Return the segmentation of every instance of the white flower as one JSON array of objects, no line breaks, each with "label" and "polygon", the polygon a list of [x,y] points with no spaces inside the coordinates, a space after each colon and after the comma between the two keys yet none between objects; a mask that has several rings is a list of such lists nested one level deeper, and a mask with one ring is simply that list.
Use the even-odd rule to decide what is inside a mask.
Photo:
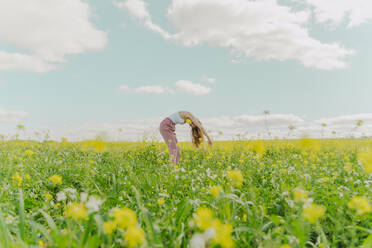
[{"label": "white flower", "polygon": [[82,202],[86,202],[88,198],[88,194],[84,192],[80,194],[80,198]]},{"label": "white flower", "polygon": [[216,233],[214,228],[213,227],[211,228],[207,228],[209,229],[205,230],[203,237],[204,235],[204,238],[205,242],[207,242],[211,239],[216,236]]},{"label": "white flower", "polygon": [[71,188],[67,188],[63,190],[65,191],[63,192],[66,192],[70,199],[75,200],[76,198],[76,193],[77,195],[76,189]]},{"label": "white flower", "polygon": [[56,198],[57,196],[57,201],[63,201],[67,199],[65,192],[61,191],[62,192],[57,193]]},{"label": "white flower", "polygon": [[5,223],[8,224],[9,224],[13,223],[14,217],[13,217],[9,215],[10,216],[7,216],[6,220],[5,218]]},{"label": "white flower", "polygon": [[195,233],[190,241],[190,248],[205,248],[205,242],[204,235],[199,233],[196,234]]},{"label": "white flower", "polygon": [[89,213],[93,212],[97,212],[98,211],[100,207],[103,202],[104,201],[100,199],[95,197],[96,196],[90,196],[88,201],[87,201],[85,205],[88,209]]}]

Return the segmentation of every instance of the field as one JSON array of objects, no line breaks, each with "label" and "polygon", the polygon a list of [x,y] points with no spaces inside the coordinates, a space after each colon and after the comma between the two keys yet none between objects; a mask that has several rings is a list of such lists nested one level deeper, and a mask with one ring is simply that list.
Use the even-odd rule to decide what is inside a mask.
[{"label": "field", "polygon": [[188,143],[181,143],[182,153],[180,165],[169,165],[167,149],[163,144],[155,142],[121,143],[109,143],[97,140],[76,143],[64,142],[0,141],[0,247],[191,247],[195,248],[210,247],[283,247],[372,247],[372,215],[371,211],[372,195],[372,151],[372,139],[340,140],[319,140],[303,139],[290,141],[248,141],[216,142],[213,148],[205,151],[195,149]]}]

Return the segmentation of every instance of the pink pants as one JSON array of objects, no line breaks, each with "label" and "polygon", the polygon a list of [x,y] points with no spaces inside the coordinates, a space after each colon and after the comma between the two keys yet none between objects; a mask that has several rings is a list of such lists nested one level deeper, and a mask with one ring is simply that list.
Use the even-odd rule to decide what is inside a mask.
[{"label": "pink pants", "polygon": [[161,123],[159,129],[162,136],[169,149],[170,160],[171,160],[173,164],[177,164],[179,162],[180,154],[180,149],[177,145],[177,140],[175,132],[175,124],[171,119],[167,117]]}]

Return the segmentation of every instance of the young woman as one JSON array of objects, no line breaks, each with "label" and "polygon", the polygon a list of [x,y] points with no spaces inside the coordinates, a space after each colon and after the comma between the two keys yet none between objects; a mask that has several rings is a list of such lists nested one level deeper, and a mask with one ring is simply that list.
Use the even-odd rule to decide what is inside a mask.
[{"label": "young woman", "polygon": [[190,125],[191,129],[192,142],[195,147],[199,147],[203,140],[203,136],[207,137],[209,145],[212,146],[212,141],[208,135],[200,121],[191,113],[186,111],[179,111],[167,117],[161,122],[159,130],[163,138],[169,149],[169,153],[172,164],[176,164],[179,162],[180,154],[180,149],[177,145],[177,140],[175,132],[175,124],[183,124],[187,123]]}]

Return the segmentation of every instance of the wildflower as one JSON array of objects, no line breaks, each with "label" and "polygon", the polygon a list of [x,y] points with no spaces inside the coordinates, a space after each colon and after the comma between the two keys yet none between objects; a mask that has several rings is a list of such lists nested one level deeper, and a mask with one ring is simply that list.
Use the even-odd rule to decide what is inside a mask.
[{"label": "wildflower", "polygon": [[71,217],[76,220],[85,219],[87,219],[88,215],[88,211],[85,205],[81,203],[76,203],[76,202],[67,206],[66,215],[67,216]]},{"label": "wildflower", "polygon": [[232,225],[230,224],[223,224],[217,219],[216,218],[213,222],[213,227],[215,231],[215,235],[212,239],[212,243],[213,242],[220,245],[221,247],[226,248],[230,248],[234,246],[234,243],[232,239],[231,240]]},{"label": "wildflower", "polygon": [[54,175],[48,178],[50,182],[51,181],[54,185],[61,185],[62,183],[62,177],[57,175]]},{"label": "wildflower", "polygon": [[143,244],[145,238],[144,237],[144,233],[142,229],[136,226],[130,226],[124,236],[125,239],[127,240],[129,248],[130,247],[135,247],[140,245]]},{"label": "wildflower", "polygon": [[293,198],[295,202],[306,201],[308,198],[308,196],[306,192],[300,189],[295,189],[295,191],[293,193]]},{"label": "wildflower", "polygon": [[358,154],[358,160],[362,163],[364,171],[367,173],[372,173],[372,150],[368,151],[360,151]]},{"label": "wildflower", "polygon": [[164,205],[165,202],[163,198],[162,198],[157,201],[158,205]]},{"label": "wildflower", "polygon": [[186,119],[186,123],[191,124],[191,120],[190,119]]},{"label": "wildflower", "polygon": [[232,170],[234,171],[230,171],[227,175],[228,178],[232,180],[233,185],[236,187],[241,187],[243,183],[243,178],[242,173],[238,170]]},{"label": "wildflower", "polygon": [[206,242],[204,235],[200,233],[195,233],[197,234],[194,234],[190,241],[190,247],[193,248],[205,248]]},{"label": "wildflower", "polygon": [[27,150],[23,153],[28,156],[31,156],[35,153],[31,150]]},{"label": "wildflower", "polygon": [[309,205],[311,206],[304,207],[303,213],[303,217],[309,222],[311,223],[315,223],[315,221],[319,218],[323,216],[326,210],[327,209],[323,206],[314,204]]},{"label": "wildflower", "polygon": [[371,206],[369,203],[367,197],[355,196],[347,204],[349,208],[355,209],[358,215],[360,215],[371,212],[372,210]]},{"label": "wildflower", "polygon": [[110,216],[110,217],[114,218],[115,223],[121,228],[125,229],[131,226],[135,226],[137,222],[137,218],[135,213],[133,210],[126,208],[118,209],[120,208],[115,208],[111,211]]},{"label": "wildflower", "polygon": [[12,180],[15,182],[18,187],[20,187],[22,184],[22,178],[17,172],[13,177],[12,175]]},{"label": "wildflower", "polygon": [[64,191],[60,191],[62,192],[58,192],[56,195],[57,202],[58,201],[63,201],[67,199],[66,195]]},{"label": "wildflower", "polygon": [[45,193],[44,195],[47,200],[50,200],[54,197],[49,193]]},{"label": "wildflower", "polygon": [[102,200],[94,196],[90,196],[88,201],[85,204],[88,209],[89,213],[93,212],[97,212],[99,209],[99,208],[103,202]]},{"label": "wildflower", "polygon": [[196,224],[201,230],[205,230],[212,226],[213,218],[213,214],[211,210],[206,207],[201,207],[196,210],[195,217]]},{"label": "wildflower", "polygon": [[279,247],[281,248],[290,248],[292,247],[288,244],[283,244],[283,245]]},{"label": "wildflower", "polygon": [[215,186],[213,187],[208,191],[215,197],[215,198],[219,196],[220,192],[222,191],[222,187],[220,186]]},{"label": "wildflower", "polygon": [[116,226],[116,222],[112,221],[107,221],[109,222],[104,222],[103,231],[106,234],[111,234],[114,230],[115,232]]}]

